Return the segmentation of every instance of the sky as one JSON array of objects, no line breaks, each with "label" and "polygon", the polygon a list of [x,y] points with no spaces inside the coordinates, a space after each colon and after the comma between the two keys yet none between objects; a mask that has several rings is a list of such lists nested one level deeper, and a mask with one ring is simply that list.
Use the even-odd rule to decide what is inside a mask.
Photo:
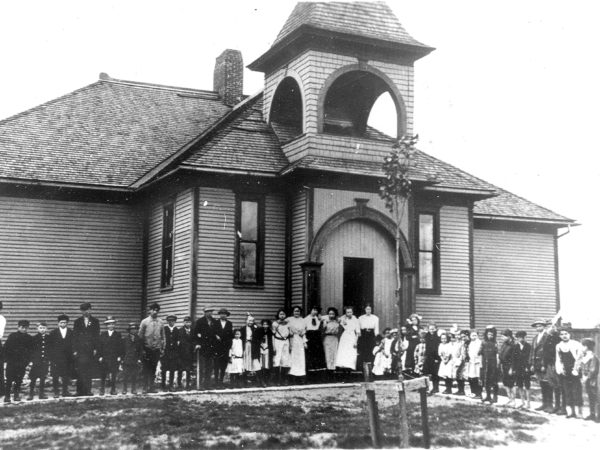
[{"label": "sky", "polygon": [[[415,130],[420,136],[419,148],[466,171],[581,223],[559,240],[561,302],[564,318],[579,326],[600,325],[600,304],[595,282],[599,266],[594,259],[600,252],[600,243],[596,237],[600,224],[600,211],[595,202],[599,184],[597,121],[600,102],[598,48],[600,29],[596,24],[600,7],[596,1],[480,0],[396,0],[388,2],[405,28],[414,38],[437,49],[415,64]],[[214,59],[226,48],[240,49],[247,65],[268,49],[296,3],[292,1],[221,0],[217,2],[183,0],[157,1],[25,1],[0,3],[0,120],[96,81],[101,71],[115,78],[211,90]],[[263,74],[245,71],[245,93],[252,94],[263,88]],[[377,118],[384,129],[390,122],[380,113]]]}]

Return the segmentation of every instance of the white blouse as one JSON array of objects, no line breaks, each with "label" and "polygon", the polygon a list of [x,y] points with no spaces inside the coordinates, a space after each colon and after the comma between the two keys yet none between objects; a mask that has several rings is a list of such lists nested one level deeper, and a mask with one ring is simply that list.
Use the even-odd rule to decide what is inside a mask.
[{"label": "white blouse", "polygon": [[360,328],[363,329],[373,329],[375,335],[379,335],[379,321],[378,317],[372,314],[368,315],[364,314],[364,315],[360,316],[358,320],[359,320]]}]

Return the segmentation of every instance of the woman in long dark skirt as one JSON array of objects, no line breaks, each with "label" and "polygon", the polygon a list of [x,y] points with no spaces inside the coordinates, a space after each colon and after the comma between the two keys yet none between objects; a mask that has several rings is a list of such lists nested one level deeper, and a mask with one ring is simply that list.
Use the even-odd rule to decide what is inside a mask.
[{"label": "woman in long dark skirt", "polygon": [[367,362],[372,364],[374,359],[373,350],[375,346],[375,338],[379,333],[379,319],[376,315],[372,314],[372,307],[368,304],[364,309],[364,314],[359,317],[358,319],[360,326],[360,336],[358,339],[357,348],[358,354],[357,369],[362,371],[363,363]]},{"label": "woman in long dark skirt", "polygon": [[484,339],[481,346],[480,352],[482,359],[482,370],[481,381],[486,393],[485,397],[481,400],[484,402],[495,403],[497,402],[498,387],[498,380],[499,376],[498,371],[498,348],[496,340],[497,334],[497,330],[493,327],[488,326],[485,331],[484,335]]},{"label": "woman in long dark skirt", "polygon": [[421,318],[416,314],[411,314],[408,320],[409,324],[407,328],[407,333],[406,337],[408,344],[404,364],[404,370],[411,375],[414,371],[415,363],[414,353],[415,349],[419,342],[419,338],[420,324]]},{"label": "woman in long dark skirt", "polygon": [[325,369],[325,357],[321,334],[321,319],[319,315],[322,309],[316,305],[311,308],[310,314],[305,318],[306,326],[306,366],[308,377],[314,380],[320,372]]}]

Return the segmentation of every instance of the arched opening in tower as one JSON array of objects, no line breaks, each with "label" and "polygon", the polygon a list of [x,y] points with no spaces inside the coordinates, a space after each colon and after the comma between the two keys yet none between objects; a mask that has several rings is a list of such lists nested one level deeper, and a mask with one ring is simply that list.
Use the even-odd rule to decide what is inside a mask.
[{"label": "arched opening in tower", "polygon": [[273,129],[282,144],[303,133],[303,114],[302,97],[299,86],[295,79],[291,77],[286,77],[281,82],[277,88],[272,101],[270,116],[270,122]]},{"label": "arched opening in tower", "polygon": [[387,83],[373,73],[357,70],[344,73],[333,82],[327,91],[323,107],[323,132],[338,135],[360,137],[372,139],[386,139],[397,136],[400,118],[397,106],[393,99],[392,92]]}]

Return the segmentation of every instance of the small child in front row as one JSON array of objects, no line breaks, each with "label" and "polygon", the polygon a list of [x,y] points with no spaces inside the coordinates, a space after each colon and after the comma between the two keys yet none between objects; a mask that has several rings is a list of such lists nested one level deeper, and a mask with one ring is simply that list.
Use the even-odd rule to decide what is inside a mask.
[{"label": "small child in front row", "polygon": [[421,376],[424,374],[423,370],[425,361],[426,353],[426,340],[427,332],[422,329],[419,333],[419,342],[415,348],[414,353],[415,366],[414,371],[416,375]]},{"label": "small child in front row", "polygon": [[138,373],[139,374],[143,356],[143,345],[141,340],[138,335],[138,328],[137,324],[132,322],[128,326],[128,333],[123,339],[124,354],[122,362],[123,372],[123,394],[127,394],[127,387],[129,383],[131,386],[131,394],[137,394],[136,385]]},{"label": "small child in front row", "polygon": [[375,345],[373,349],[374,360],[373,365],[372,373],[376,376],[383,376],[385,373],[386,359],[384,338],[380,335],[375,336]]},{"label": "small child in front row", "polygon": [[453,350],[453,344],[448,340],[452,335],[445,332],[440,335],[440,343],[438,351],[440,358],[440,366],[438,372],[438,376],[440,380],[444,380],[445,384],[445,389],[442,394],[452,394],[452,382],[454,365],[452,360]]},{"label": "small child in front row", "polygon": [[36,382],[39,378],[39,399],[45,399],[47,398],[44,391],[46,375],[48,375],[49,363],[49,338],[47,332],[47,323],[42,321],[38,323],[38,333],[33,338],[32,357],[31,355],[32,365],[29,375],[30,383],[28,400],[33,400]]},{"label": "small child in front row", "polygon": [[584,420],[600,421],[596,415],[595,412],[598,401],[597,386],[597,382],[600,364],[598,358],[594,353],[595,346],[595,342],[588,338],[584,338],[582,342],[584,352],[581,360],[582,382],[586,390],[588,398],[590,413]]},{"label": "small child in front row", "polygon": [[257,332],[257,337],[260,342],[260,355],[261,369],[259,378],[261,386],[266,387],[269,383],[271,370],[273,363],[273,335],[271,327],[271,321],[267,319],[263,319],[261,322],[261,327]]},{"label": "small child in front row", "polygon": [[241,375],[243,372],[243,343],[241,337],[241,330],[237,329],[234,332],[234,337],[232,341],[232,345],[229,353],[230,361],[226,371],[230,376],[230,382],[232,386],[240,387],[241,381]]}]

